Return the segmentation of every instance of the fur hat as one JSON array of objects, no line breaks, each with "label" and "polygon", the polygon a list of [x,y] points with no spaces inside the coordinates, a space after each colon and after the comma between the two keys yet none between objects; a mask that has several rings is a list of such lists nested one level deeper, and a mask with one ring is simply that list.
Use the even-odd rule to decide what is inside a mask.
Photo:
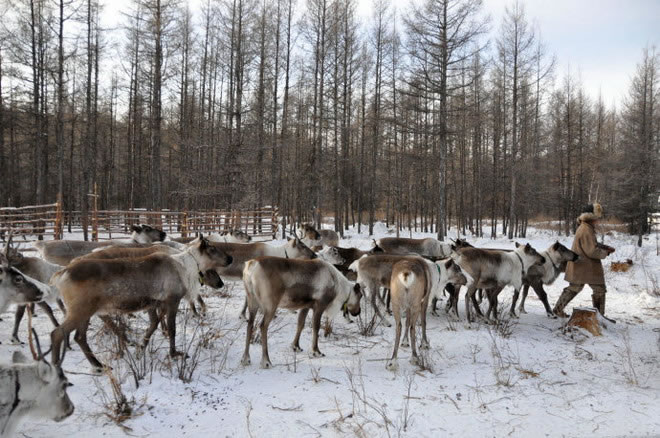
[{"label": "fur hat", "polygon": [[578,218],[578,222],[587,221],[591,221],[599,219],[603,217],[603,211],[601,205],[598,203],[594,203],[592,204],[588,204],[581,209],[581,213]]}]

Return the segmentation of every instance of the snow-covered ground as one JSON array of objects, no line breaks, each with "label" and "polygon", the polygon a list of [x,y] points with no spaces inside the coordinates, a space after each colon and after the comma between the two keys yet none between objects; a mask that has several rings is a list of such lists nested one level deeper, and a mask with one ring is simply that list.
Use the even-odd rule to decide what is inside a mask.
[{"label": "snow-covered ground", "polygon": [[[22,435],[37,437],[145,436],[166,433],[176,436],[367,436],[608,436],[659,436],[660,430],[660,297],[651,294],[660,287],[660,259],[657,255],[655,235],[644,241],[642,249],[635,247],[635,237],[613,234],[604,241],[617,249],[611,260],[633,259],[633,268],[623,274],[610,271],[606,260],[607,314],[618,322],[607,326],[602,337],[562,334],[562,319],[549,319],[532,291],[527,302],[527,313],[512,321],[504,320],[499,327],[465,321],[463,298],[459,303],[460,321],[451,320],[444,314],[428,317],[431,350],[425,353],[426,370],[408,364],[409,347],[399,352],[399,370],[395,373],[385,370],[386,358],[390,357],[395,329],[379,326],[372,337],[358,334],[358,323],[349,324],[339,316],[334,319],[331,335],[320,340],[320,348],[327,357],[312,359],[307,355],[311,341],[310,319],[300,342],[306,352],[295,354],[290,349],[297,317],[289,311],[280,311],[269,332],[270,356],[275,368],[266,371],[259,368],[261,349],[257,343],[251,347],[252,366],[239,365],[245,341],[245,323],[237,319],[244,295],[242,284],[232,283],[224,290],[230,297],[208,296],[209,313],[201,324],[186,311],[180,312],[177,341],[198,363],[189,383],[179,380],[179,367],[167,357],[167,341],[158,330],[145,360],[146,377],[136,387],[127,360],[112,355],[113,337],[104,333],[99,320],[94,318],[90,331],[90,344],[104,362],[111,364],[134,413],[120,428],[109,417],[113,396],[109,376],[93,376],[77,345],[67,354],[64,368],[74,386],[68,390],[77,411],[62,423],[26,421],[19,430]],[[8,345],[13,318],[8,311],[0,324],[0,360],[9,360],[12,351],[28,347]],[[541,251],[558,239],[569,248],[572,240],[544,230],[530,230],[528,242]],[[340,245],[370,248],[372,239],[351,229]],[[34,321],[43,344],[47,344],[51,325],[42,311]],[[514,243],[503,237],[497,240],[468,238],[476,246],[511,248]],[[586,287],[568,307],[591,305],[590,290]],[[552,306],[566,283],[561,278],[547,289]],[[147,322],[143,314],[129,319],[137,339]],[[500,294],[504,306],[510,305],[511,287]],[[382,224],[378,225],[376,238],[389,234]]]}]

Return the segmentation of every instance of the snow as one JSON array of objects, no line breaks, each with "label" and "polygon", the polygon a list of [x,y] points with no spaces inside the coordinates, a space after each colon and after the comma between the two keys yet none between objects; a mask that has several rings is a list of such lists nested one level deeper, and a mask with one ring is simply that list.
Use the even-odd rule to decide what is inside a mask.
[{"label": "snow", "polygon": [[[499,326],[478,323],[466,324],[463,298],[459,301],[460,320],[455,321],[440,310],[441,317],[428,316],[430,351],[422,353],[427,364],[425,371],[408,363],[410,348],[400,348],[398,372],[386,371],[386,360],[391,354],[394,329],[378,325],[373,336],[359,335],[357,322],[349,324],[340,316],[335,317],[330,337],[321,337],[319,347],[326,357],[310,359],[311,316],[300,340],[305,352],[294,354],[290,347],[295,331],[297,315],[281,309],[269,329],[269,350],[274,369],[260,370],[261,349],[258,343],[251,345],[252,366],[240,366],[245,340],[245,323],[237,318],[244,296],[242,283],[227,283],[226,296],[208,294],[209,313],[200,325],[182,303],[177,330],[177,347],[200,355],[190,383],[179,380],[177,366],[167,357],[167,340],[158,329],[146,354],[149,371],[136,389],[126,360],[114,357],[111,347],[115,339],[101,330],[100,320],[93,319],[89,334],[90,344],[101,360],[112,365],[128,399],[133,401],[134,416],[118,426],[108,418],[106,405],[113,396],[108,376],[90,376],[90,368],[77,345],[66,356],[64,369],[73,384],[68,392],[76,407],[75,414],[61,423],[29,420],[19,427],[20,434],[39,437],[140,436],[169,432],[179,436],[438,436],[657,436],[660,431],[660,298],[651,292],[660,282],[660,257],[656,255],[656,236],[645,239],[642,249],[635,245],[636,237],[611,232],[604,241],[618,250],[606,261],[607,315],[618,323],[608,324],[602,337],[590,337],[582,332],[562,333],[562,319],[548,319],[539,300],[531,291],[526,306],[528,313],[510,321],[504,311]],[[569,247],[573,239],[540,229],[529,229],[529,239],[517,239],[543,251],[556,240]],[[28,353],[28,347],[7,344],[14,318],[9,311],[2,315],[0,360],[8,360],[15,349]],[[370,248],[373,242],[364,229],[360,236],[352,228],[340,245]],[[513,249],[513,240],[467,237],[476,246]],[[44,345],[52,328],[42,311],[33,321]],[[140,314],[128,320],[135,330],[130,335],[137,340],[146,326],[147,316]],[[609,261],[631,258],[634,264],[627,273],[609,271]],[[547,289],[552,306],[566,285],[561,277]],[[568,307],[591,306],[590,291],[587,286]],[[384,224],[377,224],[374,238],[392,235]],[[512,291],[509,287],[499,296],[508,310]],[[424,233],[412,233],[413,237],[432,236]],[[27,332],[23,326],[20,334],[24,341]],[[195,348],[203,337],[205,347]]]}]

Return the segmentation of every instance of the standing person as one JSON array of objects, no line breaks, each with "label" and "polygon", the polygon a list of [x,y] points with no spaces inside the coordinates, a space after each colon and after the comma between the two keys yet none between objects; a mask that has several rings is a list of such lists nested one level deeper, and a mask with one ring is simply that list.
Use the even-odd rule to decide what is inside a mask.
[{"label": "standing person", "polygon": [[606,291],[603,267],[600,261],[615,251],[614,248],[597,243],[595,227],[602,216],[602,208],[600,204],[595,203],[585,206],[577,220],[579,225],[575,235],[574,241],[571,249],[581,257],[575,262],[568,262],[566,267],[565,280],[570,284],[563,291],[553,310],[556,315],[563,318],[569,316],[563,311],[567,304],[588,284],[592,290],[592,305],[604,316]]}]

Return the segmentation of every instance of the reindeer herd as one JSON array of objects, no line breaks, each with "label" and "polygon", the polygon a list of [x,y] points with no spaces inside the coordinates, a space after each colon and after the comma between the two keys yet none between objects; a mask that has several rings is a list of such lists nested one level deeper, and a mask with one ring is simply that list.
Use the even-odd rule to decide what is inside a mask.
[{"label": "reindeer herd", "polygon": [[[476,248],[460,238],[451,244],[432,239],[384,238],[376,241],[370,250],[340,247],[337,233],[304,225],[301,236],[293,236],[280,246],[251,241],[248,235],[239,231],[182,239],[168,239],[165,233],[148,225],[134,225],[131,238],[101,242],[87,242],[67,240],[37,242],[35,246],[42,257],[27,257],[11,246],[11,235],[0,258],[0,314],[11,304],[17,304],[11,343],[20,344],[19,328],[27,305],[37,304],[53,323],[49,364],[41,351],[32,351],[35,361],[28,361],[17,351],[11,365],[0,365],[0,436],[11,435],[20,419],[28,415],[59,421],[73,414],[73,405],[65,392],[69,384],[61,368],[71,333],[95,372],[101,372],[105,367],[94,354],[88,342],[87,333],[91,318],[97,315],[126,343],[126,337],[109,316],[144,311],[149,315],[149,325],[140,344],[145,347],[160,323],[169,338],[169,355],[183,355],[176,347],[176,317],[181,301],[185,300],[196,315],[198,305],[204,310],[205,304],[199,293],[202,285],[215,289],[221,288],[224,281],[244,281],[245,303],[239,315],[247,320],[245,347],[241,365],[250,365],[249,351],[257,314],[263,314],[259,327],[262,350],[261,368],[272,368],[268,352],[268,329],[279,308],[298,311],[297,329],[290,348],[302,352],[299,341],[308,313],[312,312],[312,357],[321,357],[318,338],[323,315],[329,318],[341,312],[348,321],[360,315],[363,294],[378,323],[391,326],[385,313],[392,313],[395,325],[395,341],[387,369],[396,370],[404,314],[405,322],[403,345],[412,347],[411,363],[418,364],[416,326],[418,319],[422,327],[420,349],[431,348],[426,332],[427,309],[435,314],[437,301],[447,292],[448,298],[445,311],[457,319],[460,287],[466,285],[465,312],[469,323],[477,317],[490,321],[497,318],[498,294],[509,284],[515,288],[509,315],[516,317],[515,308],[520,291],[524,294],[518,311],[525,314],[524,303],[529,287],[534,289],[550,317],[554,317],[543,286],[552,283],[565,268],[566,262],[577,260],[577,255],[557,242],[539,253],[527,243],[510,250]],[[61,323],[57,321],[49,304],[57,303],[65,316]],[[488,301],[487,312],[482,314],[480,306],[484,294]]]}]

